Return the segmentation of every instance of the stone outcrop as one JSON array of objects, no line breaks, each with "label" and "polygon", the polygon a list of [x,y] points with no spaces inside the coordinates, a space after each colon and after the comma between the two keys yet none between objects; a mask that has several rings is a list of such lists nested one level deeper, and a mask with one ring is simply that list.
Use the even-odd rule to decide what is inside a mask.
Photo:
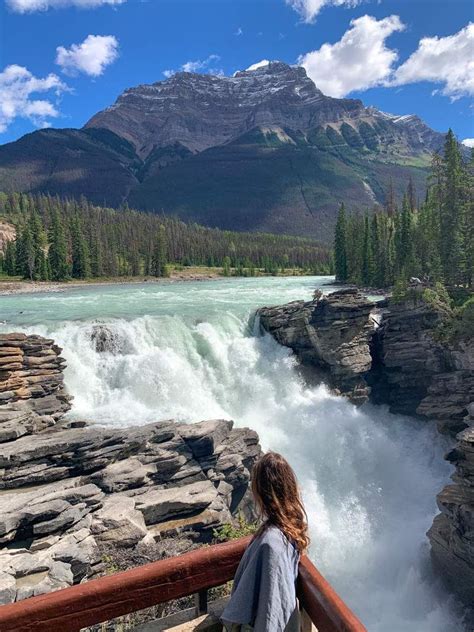
[{"label": "stone outcrop", "polygon": [[429,303],[420,297],[399,303],[390,301],[372,343],[373,353],[376,360],[371,378],[375,383],[372,393],[374,403],[388,403],[391,412],[417,416],[436,421],[439,431],[454,436],[474,421],[474,339],[469,339],[449,342],[441,340],[438,332],[442,323],[451,316],[442,305]]},{"label": "stone outcrop", "polygon": [[293,349],[303,363],[318,369],[323,377],[336,392],[347,396],[355,403],[360,404],[368,399],[370,388],[365,378],[372,366],[372,358],[370,350],[370,342],[374,332],[375,322],[371,317],[375,305],[355,289],[343,289],[327,296],[321,296],[310,302],[297,301],[281,306],[260,308],[257,313],[262,327],[280,343]]},{"label": "stone outcrop", "polygon": [[474,338],[452,342],[441,342],[437,331],[448,315],[444,307],[425,302],[421,296],[398,303],[391,300],[368,301],[357,289],[344,289],[325,296],[319,296],[310,302],[297,301],[281,306],[260,308],[257,312],[262,328],[282,344],[291,348],[303,363],[316,369],[333,390],[350,398],[353,403],[360,404],[369,398],[375,403],[389,405],[391,412],[422,417],[436,422],[440,431],[454,436],[474,421]]},{"label": "stone outcrop", "polygon": [[48,426],[54,425],[61,416],[70,409],[70,398],[65,391],[64,386],[63,370],[65,363],[64,359],[60,356],[61,350],[52,340],[37,336],[15,333],[11,334],[0,334],[0,442],[9,441],[23,435],[36,432]]},{"label": "stone outcrop", "polygon": [[446,459],[457,468],[452,476],[453,484],[448,485],[437,495],[437,502],[441,513],[435,518],[432,526],[428,532],[434,564],[439,568],[443,577],[449,585],[462,599],[466,603],[472,606],[474,602],[474,428],[469,428],[459,434],[456,446],[446,455]]},{"label": "stone outcrop", "polygon": [[[251,430],[234,428],[232,421],[212,420],[189,425],[164,421],[133,428],[106,428],[79,421],[67,421],[62,415],[70,404],[61,379],[64,363],[52,341],[35,336],[13,334],[0,339],[9,360],[3,364],[3,380],[11,385],[0,409],[0,555],[0,603],[5,603],[81,582],[105,571],[103,551],[144,550],[165,538],[185,533],[195,541],[208,541],[215,528],[232,520],[237,511],[253,518],[253,508],[249,498],[250,469],[260,452],[257,434]],[[28,382],[33,366],[42,366],[41,381]],[[44,381],[48,370],[55,379]],[[29,359],[41,359],[37,365]]]}]

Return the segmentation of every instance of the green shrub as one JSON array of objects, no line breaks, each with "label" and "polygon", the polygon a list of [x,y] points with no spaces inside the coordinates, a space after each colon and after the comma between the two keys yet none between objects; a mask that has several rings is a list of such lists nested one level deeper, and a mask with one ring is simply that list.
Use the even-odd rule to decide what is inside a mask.
[{"label": "green shrub", "polygon": [[227,523],[223,525],[218,529],[214,529],[213,534],[214,539],[219,542],[224,542],[255,534],[259,526],[257,522],[250,522],[246,520],[242,513],[239,513],[236,524]]}]

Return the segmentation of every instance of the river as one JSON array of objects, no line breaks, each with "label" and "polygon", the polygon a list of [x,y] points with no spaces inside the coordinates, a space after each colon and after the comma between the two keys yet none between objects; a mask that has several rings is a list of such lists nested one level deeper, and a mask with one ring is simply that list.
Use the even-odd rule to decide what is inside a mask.
[{"label": "river", "polygon": [[[307,385],[297,370],[290,352],[256,330],[251,315],[257,307],[310,298],[316,286],[330,292],[326,277],[224,279],[216,281],[78,287],[59,293],[8,296],[0,298],[0,331],[22,331],[50,336],[62,346],[67,360],[66,384],[75,401],[71,415],[109,425],[125,426],[172,418],[191,422],[211,418],[232,418],[238,426],[248,426],[258,431],[264,448],[278,450],[288,458],[298,474],[310,520],[312,559],[372,632],[448,632],[462,629],[451,600],[432,575],[426,533],[436,512],[435,495],[449,479],[451,468],[442,458],[448,444],[431,425],[388,413],[385,409],[368,405],[358,409],[342,398],[330,394],[323,385]],[[105,323],[115,334],[116,353],[97,354],[91,341],[91,330],[95,322]]]}]

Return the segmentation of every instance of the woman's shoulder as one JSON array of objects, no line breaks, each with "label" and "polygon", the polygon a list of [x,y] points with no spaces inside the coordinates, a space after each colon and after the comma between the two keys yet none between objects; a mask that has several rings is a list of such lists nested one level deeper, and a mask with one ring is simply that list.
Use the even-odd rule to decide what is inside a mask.
[{"label": "woman's shoulder", "polygon": [[294,548],[287,538],[285,534],[276,525],[270,525],[266,527],[258,537],[259,542],[261,545],[265,545],[272,549],[280,550],[288,548],[289,545],[292,550]]}]

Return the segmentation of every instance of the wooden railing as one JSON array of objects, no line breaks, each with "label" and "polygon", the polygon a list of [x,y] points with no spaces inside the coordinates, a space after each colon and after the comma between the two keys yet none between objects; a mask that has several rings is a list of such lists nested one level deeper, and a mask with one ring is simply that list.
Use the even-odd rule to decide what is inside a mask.
[{"label": "wooden railing", "polygon": [[[203,548],[175,557],[163,560],[47,594],[38,596],[13,604],[0,606],[0,632],[79,632],[82,628],[103,622],[168,601],[196,594],[198,611],[205,612],[207,590],[223,584],[232,579],[250,538],[241,539]],[[319,632],[367,632],[363,625],[344,603],[306,556],[302,558],[298,582],[298,595],[301,605]]]}]

